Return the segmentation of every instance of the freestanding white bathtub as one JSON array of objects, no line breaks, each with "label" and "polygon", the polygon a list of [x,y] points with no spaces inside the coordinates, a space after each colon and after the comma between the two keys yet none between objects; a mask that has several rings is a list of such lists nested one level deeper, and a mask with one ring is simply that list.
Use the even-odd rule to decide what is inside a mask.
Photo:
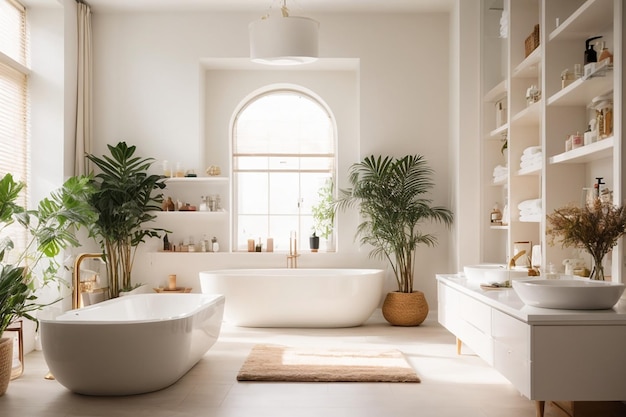
[{"label": "freestanding white bathtub", "polygon": [[190,294],[138,294],[108,300],[82,309],[72,310],[51,319],[40,318],[41,341],[44,357],[51,372],[58,382],[73,392],[90,395],[126,395],[150,392],[164,388],[174,383],[195,365],[217,340],[221,327],[224,308],[224,297],[220,295]]},{"label": "freestanding white bathtub", "polygon": [[384,279],[384,271],[376,269],[234,269],[226,270],[203,271],[199,273],[202,292],[206,294],[224,294],[226,298],[225,321],[238,326],[251,327],[271,327],[322,328],[355,327],[363,324],[380,304]]}]

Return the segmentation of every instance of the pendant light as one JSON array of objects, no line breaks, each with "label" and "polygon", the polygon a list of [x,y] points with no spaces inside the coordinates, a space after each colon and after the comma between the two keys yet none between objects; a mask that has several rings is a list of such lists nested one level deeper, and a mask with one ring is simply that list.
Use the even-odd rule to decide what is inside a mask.
[{"label": "pendant light", "polygon": [[250,57],[253,62],[271,65],[295,65],[313,62],[318,59],[318,38],[319,22],[310,18],[295,16],[289,16],[289,12],[286,6],[286,0],[283,0],[281,8],[282,16],[276,17],[266,16],[249,24],[250,50]]}]

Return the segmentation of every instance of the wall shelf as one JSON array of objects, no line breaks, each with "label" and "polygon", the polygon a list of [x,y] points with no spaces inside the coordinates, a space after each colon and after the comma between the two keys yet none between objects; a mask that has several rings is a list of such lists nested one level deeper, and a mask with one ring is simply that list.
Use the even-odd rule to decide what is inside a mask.
[{"label": "wall shelf", "polygon": [[547,106],[573,106],[577,105],[581,106],[585,106],[591,103],[592,99],[605,94],[613,90],[613,71],[607,71],[605,76],[598,76],[585,79],[578,79],[568,86],[562,89],[550,97],[547,102]]},{"label": "wall shelf", "polygon": [[537,102],[532,104],[516,114],[512,117],[511,124],[518,126],[539,126],[541,120],[542,104],[543,104],[541,100]]},{"label": "wall shelf", "polygon": [[508,131],[509,125],[510,124],[506,123],[501,126],[491,131],[490,131],[488,139],[496,139],[500,140],[502,139],[502,135]]},{"label": "wall shelf", "polygon": [[187,183],[196,185],[202,183],[223,183],[228,181],[229,179],[228,177],[220,176],[209,176],[205,177],[178,177],[166,178],[164,182],[167,184],[183,184]]},{"label": "wall shelf", "polygon": [[484,102],[494,102],[498,101],[506,96],[508,88],[508,84],[506,80],[503,80],[486,93],[484,97]]},{"label": "wall shelf", "polygon": [[549,160],[550,164],[569,163],[586,163],[612,156],[614,144],[614,137],[610,137],[594,143],[553,156]]},{"label": "wall shelf", "polygon": [[538,75],[539,66],[541,61],[542,51],[542,47],[540,44],[536,49],[517,66],[515,68],[513,71],[512,78],[536,78]]},{"label": "wall shelf", "polygon": [[549,41],[558,40],[566,40],[585,39],[597,35],[600,30],[612,26],[613,20],[613,0],[587,0],[549,35]]}]

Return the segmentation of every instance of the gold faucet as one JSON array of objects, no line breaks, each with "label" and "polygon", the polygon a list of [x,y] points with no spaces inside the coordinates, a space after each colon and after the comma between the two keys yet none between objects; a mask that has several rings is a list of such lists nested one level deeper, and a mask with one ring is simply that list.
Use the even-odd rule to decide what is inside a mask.
[{"label": "gold faucet", "polygon": [[73,277],[72,300],[72,309],[77,309],[82,307],[81,300],[81,293],[88,289],[89,285],[81,283],[80,269],[80,265],[84,259],[89,258],[102,258],[103,254],[101,253],[82,253],[77,256],[74,263]]},{"label": "gold faucet", "polygon": [[516,264],[516,260],[522,256],[526,253],[526,250],[522,250],[516,254],[509,262],[508,267],[509,269],[513,269],[514,268]]},{"label": "gold faucet", "polygon": [[297,268],[297,258],[300,256],[297,251],[297,243],[296,232],[292,230],[290,237],[290,244],[289,253],[287,256],[287,268]]}]

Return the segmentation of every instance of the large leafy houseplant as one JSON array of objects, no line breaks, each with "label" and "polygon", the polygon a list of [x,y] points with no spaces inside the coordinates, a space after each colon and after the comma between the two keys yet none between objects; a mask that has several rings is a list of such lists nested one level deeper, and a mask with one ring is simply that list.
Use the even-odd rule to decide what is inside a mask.
[{"label": "large leafy houseplant", "polygon": [[107,145],[111,155],[96,156],[88,153],[87,158],[101,170],[94,178],[95,191],[91,198],[91,203],[100,217],[92,226],[91,233],[101,245],[106,263],[110,297],[117,297],[120,292],[132,289],[131,274],[136,253],[138,247],[146,238],[161,237],[163,229],[146,226],[156,218],[155,211],[161,210],[164,194],[157,192],[165,187],[164,176],[149,174],[149,170],[155,159],[135,156],[136,146],[129,146],[123,141],[114,146]]},{"label": "large leafy houseplant", "polygon": [[376,156],[372,155],[351,166],[349,173],[350,188],[340,190],[340,194],[337,203],[339,209],[357,205],[362,218],[357,230],[361,243],[373,246],[370,256],[386,258],[390,264],[397,282],[399,292],[410,293],[414,291],[414,275],[416,251],[419,245],[433,246],[437,244],[437,236],[422,231],[419,226],[426,221],[440,222],[450,227],[453,221],[453,214],[448,208],[432,205],[432,200],[425,195],[435,186],[432,178],[433,172],[422,155],[409,155],[399,158]]},{"label": "large leafy houseplant", "polygon": [[[58,272],[61,267],[56,257],[67,247],[80,245],[74,233],[78,227],[93,223],[97,216],[88,201],[92,191],[91,177],[72,177],[65,182],[61,188],[40,201],[36,209],[28,210],[17,202],[25,187],[24,183],[16,181],[10,173],[0,179],[0,336],[12,322],[19,318],[24,318],[36,321],[32,314],[46,305],[38,302],[35,290],[39,287],[61,282]],[[26,231],[25,245],[16,245],[15,231],[21,229]],[[0,381],[0,395],[4,393]]]},{"label": "large leafy houseplant", "polygon": [[595,198],[591,204],[586,204],[582,207],[571,205],[558,208],[551,214],[547,216],[548,226],[546,232],[549,238],[548,242],[553,246],[559,239],[563,247],[585,248],[592,258],[593,264],[590,278],[596,280],[605,280],[603,261],[606,254],[616,245],[618,240],[626,233],[626,206],[617,206],[608,201],[603,201],[599,198]]}]

